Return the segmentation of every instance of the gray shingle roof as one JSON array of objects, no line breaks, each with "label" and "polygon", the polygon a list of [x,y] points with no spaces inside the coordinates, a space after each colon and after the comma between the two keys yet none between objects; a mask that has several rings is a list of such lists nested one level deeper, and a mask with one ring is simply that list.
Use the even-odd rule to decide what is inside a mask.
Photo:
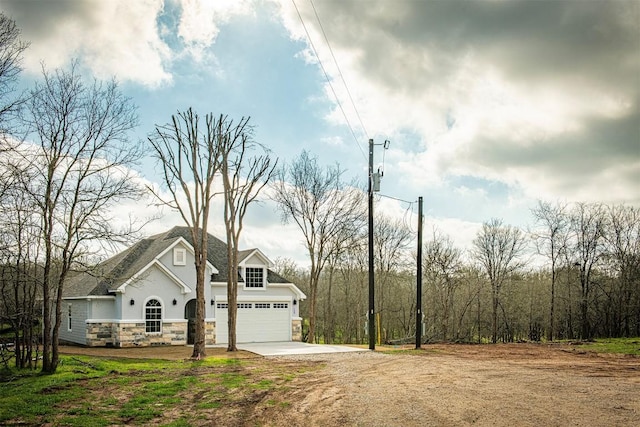
[{"label": "gray shingle roof", "polygon": [[[182,226],[176,226],[166,232],[142,239],[129,248],[105,261],[99,264],[90,272],[77,274],[69,280],[65,286],[64,297],[70,297],[105,295],[112,294],[117,288],[151,262],[159,254],[170,246],[181,237],[192,245],[192,239],[188,227]],[[227,244],[209,233],[208,240],[208,261],[218,269],[218,273],[212,275],[211,281],[220,282],[226,282],[228,267],[226,251]],[[290,282],[270,270],[267,271],[267,280],[271,283],[288,283]],[[251,251],[241,251],[246,253]]]}]

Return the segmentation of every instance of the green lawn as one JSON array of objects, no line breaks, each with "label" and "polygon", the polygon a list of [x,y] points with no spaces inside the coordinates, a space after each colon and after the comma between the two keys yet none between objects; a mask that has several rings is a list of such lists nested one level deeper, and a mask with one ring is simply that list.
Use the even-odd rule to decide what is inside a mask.
[{"label": "green lawn", "polygon": [[313,366],[271,363],[266,366],[263,359],[244,360],[207,358],[201,361],[179,361],[94,358],[85,356],[63,356],[57,373],[53,375],[41,375],[36,372],[6,372],[0,384],[0,425],[106,426],[127,424],[142,425],[152,423],[156,425],[187,426],[222,417],[227,420],[245,416],[261,404],[265,409],[257,412],[286,410],[288,403],[285,391],[292,379],[306,371],[318,368]]},{"label": "green lawn", "polygon": [[640,355],[640,338],[621,338],[599,339],[593,341],[575,342],[570,342],[569,345],[577,349],[581,349],[587,351],[592,351],[602,353],[611,353],[635,355]]}]

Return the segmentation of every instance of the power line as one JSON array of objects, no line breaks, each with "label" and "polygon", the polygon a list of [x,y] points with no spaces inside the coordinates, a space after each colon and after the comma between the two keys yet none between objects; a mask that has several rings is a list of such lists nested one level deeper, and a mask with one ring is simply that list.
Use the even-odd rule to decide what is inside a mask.
[{"label": "power line", "polygon": [[338,71],[340,77],[346,90],[350,101],[353,108],[355,112],[361,127],[365,135],[368,136],[368,133],[364,125],[351,93],[339,65],[325,31],[320,18],[315,7],[313,0],[309,0],[311,4],[322,33],[329,49],[334,62]]},{"label": "power line", "polygon": [[405,203],[410,204],[410,205],[417,202],[416,200],[412,201],[409,201],[395,197],[387,195],[382,194],[378,194],[379,197],[383,197],[386,198],[391,199]]},{"label": "power line", "polygon": [[311,47],[317,59],[334,96],[339,107],[343,115],[352,135],[364,158],[367,159],[367,156],[357,137],[353,128],[338,97],[334,87],[324,66],[320,58],[304,21],[295,1],[296,0],[291,0],[294,6],[304,29],[308,40]]}]

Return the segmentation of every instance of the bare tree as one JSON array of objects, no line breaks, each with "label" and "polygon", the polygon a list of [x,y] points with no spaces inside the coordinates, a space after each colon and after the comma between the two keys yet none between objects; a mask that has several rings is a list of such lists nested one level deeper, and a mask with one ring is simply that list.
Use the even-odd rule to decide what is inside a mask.
[{"label": "bare tree", "polygon": [[338,165],[324,169],[318,164],[317,159],[311,156],[304,150],[290,165],[283,166],[278,173],[278,178],[273,186],[273,200],[277,202],[284,222],[294,221],[302,232],[311,264],[309,282],[309,328],[308,341],[315,341],[318,286],[322,270],[336,249],[332,244],[345,226],[351,226],[365,218],[362,207],[363,192],[352,186],[346,186],[342,180],[343,172]]},{"label": "bare tree", "polygon": [[327,251],[328,255],[327,264],[329,270],[326,279],[327,287],[327,291],[324,309],[324,335],[325,343],[329,344],[333,342],[336,331],[336,305],[333,296],[333,292],[336,275],[336,268],[346,254],[355,248],[361,247],[362,239],[361,232],[362,228],[358,222],[354,222],[349,224],[343,224],[344,226],[328,244],[329,250]]},{"label": "bare tree", "polygon": [[460,250],[454,246],[453,242],[448,236],[444,236],[434,231],[432,238],[425,245],[424,256],[424,275],[428,285],[435,288],[441,312],[440,336],[445,342],[448,338],[448,333],[450,326],[450,320],[453,309],[454,299],[456,291],[461,282],[460,275],[462,267],[462,254]]},{"label": "bare tree", "polygon": [[504,225],[500,219],[494,219],[484,223],[473,242],[472,255],[482,266],[491,286],[492,302],[492,342],[496,344],[498,333],[498,310],[501,306],[501,293],[503,286],[514,272],[521,268],[524,264],[517,259],[523,253],[526,243],[523,233],[518,229],[508,225]]},{"label": "bare tree", "polygon": [[21,70],[20,64],[22,54],[27,48],[29,44],[20,40],[20,31],[13,20],[0,12],[0,153],[5,143],[4,138],[8,131],[8,127],[7,116],[14,111],[24,101],[19,97],[14,97],[13,95],[17,78]]},{"label": "bare tree", "polygon": [[21,181],[22,189],[32,197],[41,220],[41,239],[44,253],[42,295],[44,300],[43,351],[43,373],[54,373],[58,364],[58,337],[62,316],[61,307],[65,281],[80,260],[89,251],[88,244],[95,241],[122,242],[132,236],[135,224],[129,224],[117,229],[111,214],[118,203],[125,199],[137,199],[142,193],[130,168],[142,154],[139,145],[128,140],[128,133],[137,123],[136,107],[119,90],[116,81],[84,83],[74,62],[69,71],[57,70],[51,73],[43,69],[43,80],[31,91],[24,118],[29,134],[35,144],[24,144],[18,151],[21,157],[18,166],[30,169],[29,179]]},{"label": "bare tree", "polygon": [[208,253],[208,223],[212,200],[214,196],[214,178],[220,167],[221,141],[228,137],[224,117],[215,118],[211,113],[205,116],[204,130],[200,128],[200,117],[190,109],[172,116],[171,122],[161,126],[157,125],[154,131],[149,135],[148,140],[153,150],[153,154],[161,167],[163,183],[169,193],[169,197],[164,197],[158,190],[150,189],[157,199],[163,204],[179,212],[190,231],[194,249],[196,276],[196,325],[192,358],[199,359],[206,356],[205,337],[205,290]]},{"label": "bare tree", "polygon": [[[9,324],[13,331],[14,355],[16,367],[34,369],[38,366],[38,340],[37,327],[40,314],[38,307],[38,286],[41,282],[40,269],[37,262],[40,239],[39,235],[40,223],[32,198],[17,185],[11,185],[0,199],[0,215],[3,219],[0,236],[0,324]],[[12,170],[13,174],[22,173],[29,173],[29,171]],[[14,179],[12,183],[20,182],[22,179]]]},{"label": "bare tree", "polygon": [[[608,231],[605,236],[607,244],[607,252],[610,263],[613,267],[613,273],[616,277],[616,288],[614,294],[617,317],[616,327],[620,329],[618,334],[628,337],[637,336],[640,330],[640,272],[640,209],[629,206],[619,205],[608,208]],[[636,326],[635,332],[631,326],[635,320]]]},{"label": "bare tree", "polygon": [[[407,250],[411,242],[412,232],[402,220],[394,220],[378,213],[374,222],[374,237],[373,242],[376,271],[376,303],[380,321],[380,326],[384,325],[386,331],[392,330],[391,322],[394,315],[405,308],[394,295],[397,288],[393,285],[397,278],[397,271],[408,265],[409,257]],[[362,238],[366,241],[367,235],[363,233]]]},{"label": "bare tree", "polygon": [[595,204],[577,203],[571,211],[570,229],[573,246],[571,250],[575,260],[574,264],[579,269],[580,287],[580,334],[582,339],[590,339],[592,331],[589,316],[589,308],[592,286],[592,275],[604,252],[604,236],[606,225],[605,211],[602,205]]},{"label": "bare tree", "polygon": [[554,337],[555,325],[556,285],[560,261],[564,255],[567,249],[568,231],[568,217],[566,211],[566,206],[558,204],[555,206],[548,202],[538,201],[537,206],[532,211],[536,224],[538,228],[530,233],[536,246],[538,254],[548,257],[551,264],[551,280],[549,318],[549,325],[547,333],[547,339],[552,341]]},{"label": "bare tree", "polygon": [[[254,202],[261,191],[268,183],[273,175],[278,161],[273,162],[264,146],[256,143],[252,138],[252,128],[248,125],[249,117],[243,118],[236,124],[231,120],[221,117],[219,122],[220,128],[219,135],[220,163],[219,167],[223,182],[224,194],[224,216],[227,244],[228,275],[227,280],[228,314],[228,344],[227,351],[237,351],[236,340],[238,265],[239,242],[243,226],[243,221],[249,205]],[[264,154],[255,156],[250,155],[251,150],[261,148]]]}]

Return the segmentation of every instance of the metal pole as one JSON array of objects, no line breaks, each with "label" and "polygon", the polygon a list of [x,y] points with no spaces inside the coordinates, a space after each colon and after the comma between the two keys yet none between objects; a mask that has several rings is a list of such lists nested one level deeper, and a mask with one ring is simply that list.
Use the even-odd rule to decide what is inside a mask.
[{"label": "metal pole", "polygon": [[415,341],[416,349],[420,349],[422,342],[422,236],[422,224],[423,198],[419,196],[418,203],[418,232],[417,255],[417,282],[416,325],[416,339]]},{"label": "metal pole", "polygon": [[375,307],[374,302],[374,259],[373,236],[373,152],[374,148],[373,139],[369,139],[369,171],[368,210],[368,239],[369,261],[369,270],[368,274],[369,284],[369,310],[368,315],[369,337],[369,350],[375,350],[375,322],[374,311]]}]

